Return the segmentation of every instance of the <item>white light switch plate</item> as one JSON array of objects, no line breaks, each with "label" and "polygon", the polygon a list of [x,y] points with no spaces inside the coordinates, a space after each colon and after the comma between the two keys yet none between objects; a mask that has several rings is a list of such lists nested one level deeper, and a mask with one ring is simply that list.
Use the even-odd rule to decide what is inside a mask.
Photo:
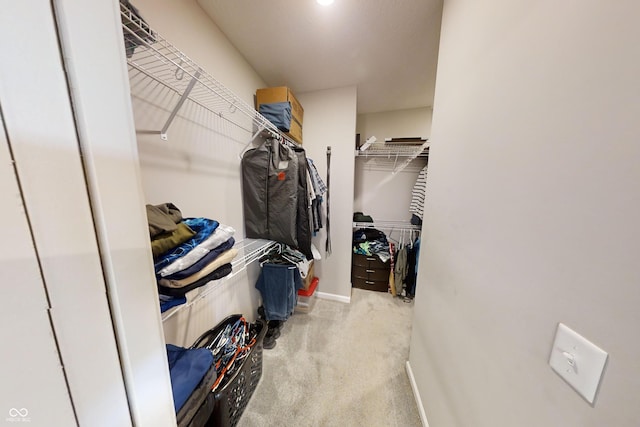
[{"label": "white light switch plate", "polygon": [[549,362],[551,368],[590,403],[593,404],[607,359],[608,354],[597,346],[563,324],[559,322]]}]

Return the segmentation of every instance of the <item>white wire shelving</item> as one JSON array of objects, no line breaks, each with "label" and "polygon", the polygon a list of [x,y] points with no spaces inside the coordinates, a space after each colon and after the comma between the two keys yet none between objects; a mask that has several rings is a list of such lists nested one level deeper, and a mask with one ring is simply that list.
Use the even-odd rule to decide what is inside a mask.
[{"label": "white wire shelving", "polygon": [[422,227],[419,225],[410,224],[412,223],[405,221],[376,221],[372,222],[353,222],[353,228],[374,228],[382,230],[414,231],[420,231]]},{"label": "white wire shelving", "polygon": [[[207,111],[244,129],[252,135],[247,146],[260,134],[265,133],[280,140],[296,145],[292,139],[280,132],[276,126],[212,76],[200,66],[147,25],[144,21],[125,5],[121,3],[120,8],[130,79],[135,79],[142,75],[157,82],[178,94],[179,98],[164,125],[156,132],[164,140],[168,139],[167,132],[176,116],[186,101],[193,102]],[[246,125],[249,120],[251,125]]]},{"label": "white wire shelving", "polygon": [[355,150],[355,154],[356,158],[373,159],[383,159],[392,162],[391,167],[393,174],[400,172],[414,160],[418,158],[428,158],[429,152],[429,142],[425,141],[422,145],[401,145],[373,144],[367,149],[363,151],[359,150]]},{"label": "white wire shelving", "polygon": [[218,280],[212,281],[207,284],[197,289],[198,293],[192,296],[187,296],[187,303],[173,307],[162,314],[162,322],[166,321],[177,313],[192,306],[199,301],[205,298],[220,286],[231,279],[236,275],[245,270],[248,265],[256,261],[277,244],[276,242],[262,239],[245,239],[234,244],[234,249],[238,250],[238,255],[232,262],[232,272],[228,275]]}]

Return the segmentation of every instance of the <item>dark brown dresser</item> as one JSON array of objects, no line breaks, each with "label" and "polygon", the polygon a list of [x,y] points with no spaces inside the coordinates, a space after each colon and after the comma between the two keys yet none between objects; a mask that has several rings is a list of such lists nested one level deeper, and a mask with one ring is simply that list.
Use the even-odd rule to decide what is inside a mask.
[{"label": "dark brown dresser", "polygon": [[371,256],[356,254],[352,254],[352,286],[358,288],[382,292],[388,292],[390,270],[390,262],[383,263],[377,256]]}]

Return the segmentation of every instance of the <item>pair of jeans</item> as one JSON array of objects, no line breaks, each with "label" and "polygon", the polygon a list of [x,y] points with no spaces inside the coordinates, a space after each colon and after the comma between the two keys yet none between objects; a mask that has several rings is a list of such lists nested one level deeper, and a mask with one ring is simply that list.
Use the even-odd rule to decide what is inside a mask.
[{"label": "pair of jeans", "polygon": [[297,291],[303,287],[301,277],[298,268],[292,265],[280,264],[271,264],[267,263],[262,266],[262,270],[255,286],[261,293],[265,315],[267,321],[276,320],[286,321],[293,312],[297,301]]}]

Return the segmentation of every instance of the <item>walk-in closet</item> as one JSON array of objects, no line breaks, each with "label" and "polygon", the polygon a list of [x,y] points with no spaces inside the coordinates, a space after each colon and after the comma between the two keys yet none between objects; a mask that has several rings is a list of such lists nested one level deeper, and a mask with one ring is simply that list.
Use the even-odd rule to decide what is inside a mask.
[{"label": "walk-in closet", "polygon": [[263,0],[16,0],[3,2],[0,17],[0,217],[5,225],[0,251],[1,300],[0,417],[6,424],[52,427],[296,426],[633,427],[640,425],[637,328],[640,318],[639,268],[639,115],[638,2],[509,2],[494,0]]},{"label": "walk-in closet", "polygon": [[415,297],[418,258],[426,198],[426,181],[428,166],[432,109],[418,108],[390,112],[363,114],[358,115],[356,144],[354,152],[355,170],[353,230],[352,286],[360,288],[388,292],[407,301]]},{"label": "walk-in closet", "polygon": [[[15,179],[7,173],[7,198],[21,201],[6,212],[7,220],[23,224],[20,238],[26,257],[30,240],[34,246],[29,268],[34,278],[22,301],[37,301],[51,308],[46,312],[22,311],[24,320],[38,312],[40,324],[33,348],[26,346],[20,356],[41,369],[33,371],[46,380],[41,393],[58,398],[38,407],[28,389],[21,390],[11,399],[10,418],[39,425],[248,425],[277,422],[281,408],[306,407],[282,423],[350,423],[357,418],[374,420],[400,410],[396,418],[408,426],[418,422],[419,416],[404,365],[408,356],[408,332],[397,336],[389,326],[411,322],[411,306],[389,294],[351,288],[354,182],[359,161],[354,155],[354,138],[357,132],[358,88],[354,83],[297,92],[300,129],[284,132],[259,111],[258,89],[270,87],[214,23],[215,2],[139,1],[103,2],[98,5],[62,0],[33,7],[14,3],[8,11],[34,23],[33,30],[5,21],[2,37],[26,42],[6,45],[6,56],[16,67],[3,67],[2,112],[8,150],[3,156],[14,168]],[[259,232],[260,210],[247,200],[247,161],[265,145],[270,152],[296,152],[302,166],[316,174],[302,174],[292,189],[305,185],[297,210],[308,213],[309,232],[295,224],[293,240]],[[269,348],[264,339],[276,315],[266,304],[274,280],[262,278],[268,266],[291,265],[296,264],[295,297]],[[347,390],[362,406],[356,413],[344,404],[329,410],[329,394]],[[375,368],[390,385],[382,394],[362,400],[379,386],[368,370]],[[49,154],[29,136],[30,122],[40,123],[41,139],[52,146]],[[174,376],[174,366],[189,364],[186,373],[199,368],[198,379]],[[382,357],[380,350],[391,334],[397,341],[393,356]],[[366,321],[371,303],[381,314],[377,323]],[[50,357],[40,362],[25,357],[43,349]],[[390,237],[411,242],[418,229]],[[6,340],[13,343],[28,331],[19,329]],[[328,355],[343,352],[342,363],[331,363]],[[428,135],[428,127],[406,130],[409,134]],[[424,108],[417,120],[430,121],[430,110]],[[74,268],[58,260],[70,254]],[[376,356],[365,364],[362,349]],[[25,374],[7,374],[12,384]],[[58,359],[65,371],[51,372]],[[259,409],[265,404],[277,409],[272,413]],[[394,369],[380,369],[393,358]],[[298,390],[301,378],[310,390]],[[400,169],[414,168],[411,158]],[[189,393],[177,389],[190,382]],[[394,395],[407,396],[394,404]],[[286,388],[291,396],[278,396]],[[367,385],[354,379],[369,378]]]}]

